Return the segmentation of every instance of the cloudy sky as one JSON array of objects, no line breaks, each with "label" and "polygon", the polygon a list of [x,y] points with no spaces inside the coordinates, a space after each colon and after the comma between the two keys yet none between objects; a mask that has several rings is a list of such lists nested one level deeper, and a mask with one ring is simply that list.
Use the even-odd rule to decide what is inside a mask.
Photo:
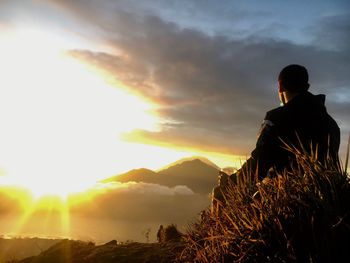
[{"label": "cloudy sky", "polygon": [[[344,0],[322,1],[257,1],[134,0],[57,0],[41,1],[1,0],[0,5],[0,67],[3,74],[0,80],[1,97],[0,166],[3,174],[12,174],[24,180],[23,174],[42,174],[38,179],[52,181],[51,173],[55,177],[65,174],[80,181],[84,177],[93,180],[135,167],[158,168],[178,158],[195,154],[203,154],[222,165],[233,163],[235,156],[248,156],[255,145],[256,135],[266,111],[279,106],[276,77],[283,66],[294,63],[305,65],[309,69],[311,92],[327,94],[326,107],[342,129],[342,155],[350,127],[350,109],[350,3]],[[59,59],[55,54],[59,50],[64,55]],[[28,183],[36,183],[32,176]]]}]

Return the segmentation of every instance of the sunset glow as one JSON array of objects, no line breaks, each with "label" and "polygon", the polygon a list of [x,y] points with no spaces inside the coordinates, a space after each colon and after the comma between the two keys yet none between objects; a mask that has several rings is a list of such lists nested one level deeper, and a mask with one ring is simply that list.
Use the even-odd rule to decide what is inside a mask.
[{"label": "sunset glow", "polygon": [[[56,194],[64,198],[70,193],[81,192],[94,185],[97,180],[134,168],[137,164],[156,169],[180,158],[193,155],[213,156],[219,162],[230,164],[234,160],[229,156],[218,158],[218,154],[186,149],[168,149],[158,146],[142,145],[142,138],[138,140],[138,144],[123,141],[124,134],[137,129],[155,131],[159,120],[151,113],[154,106],[134,95],[129,94],[122,88],[108,84],[101,75],[64,52],[64,45],[46,33],[33,30],[23,30],[3,36],[0,42],[0,70],[2,74],[0,81],[1,90],[0,107],[0,115],[3,127],[0,132],[0,141],[2,145],[0,152],[1,161],[0,165],[5,176],[0,179],[0,183],[28,187],[36,198],[46,195]],[[149,159],[149,152],[152,152],[153,158]],[[172,147],[170,141],[168,147]]]},{"label": "sunset glow", "polygon": [[[156,129],[156,119],[148,113],[150,106],[139,98],[128,94],[120,88],[108,86],[101,77],[76,60],[68,57],[55,39],[51,39],[45,32],[38,32],[30,30],[24,30],[6,35],[0,39],[0,70],[2,74],[0,81],[1,90],[0,107],[0,115],[2,122],[2,128],[0,132],[1,149],[0,153],[1,161],[0,165],[6,177],[1,179],[7,183],[21,185],[27,187],[37,196],[48,194],[57,194],[63,196],[73,192],[82,191],[93,184],[97,178],[113,174],[116,170],[106,166],[95,157],[100,156],[108,151],[115,151],[115,162],[119,161],[116,150],[126,151],[126,145],[117,138],[122,134],[136,128],[151,129]],[[88,164],[95,161],[96,165]]]},{"label": "sunset glow", "polygon": [[[83,1],[51,0],[47,1],[25,0],[0,0],[0,262],[7,262],[2,256],[1,237],[21,237],[67,238],[103,244],[111,240],[145,242],[154,242],[160,225],[176,224],[185,234],[187,224],[196,220],[200,212],[210,206],[212,190],[218,183],[220,171],[232,174],[249,158],[257,143],[257,137],[266,113],[279,106],[278,85],[278,73],[287,64],[301,64],[308,69],[311,94],[326,94],[325,105],[329,114],[337,121],[341,131],[340,157],[345,156],[350,125],[349,114],[350,110],[349,37],[349,0],[295,2],[281,1],[204,1],[199,6],[198,1],[178,0],[172,2],[148,0],[99,0]],[[37,247],[25,256],[19,248],[14,255],[7,254],[7,261],[48,250]]]}]

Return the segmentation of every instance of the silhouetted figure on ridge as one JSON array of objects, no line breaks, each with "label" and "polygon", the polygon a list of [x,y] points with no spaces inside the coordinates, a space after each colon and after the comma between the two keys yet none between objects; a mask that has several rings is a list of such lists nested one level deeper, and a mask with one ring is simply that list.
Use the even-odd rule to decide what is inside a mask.
[{"label": "silhouetted figure on ridge", "polygon": [[294,154],[284,148],[284,143],[299,149],[303,147],[306,153],[317,153],[317,160],[323,163],[330,159],[337,161],[340,142],[340,130],[337,124],[334,120],[327,112],[325,105],[325,95],[314,95],[308,91],[309,87],[309,76],[306,68],[300,65],[289,65],[282,69],[278,78],[278,90],[281,106],[268,112],[267,113],[262,124],[259,136],[256,144],[256,148],[252,151],[251,156],[235,174],[230,175],[220,172],[219,185],[213,191],[213,198],[212,207],[215,211],[220,203],[224,203],[223,191],[229,180],[236,182],[237,178],[244,175],[251,176],[251,180],[261,180],[266,177],[270,169],[278,173],[291,166],[295,158]]},{"label": "silhouetted figure on ridge", "polygon": [[157,240],[159,243],[163,243],[165,240],[165,230],[163,226],[164,225],[160,225],[159,229],[157,233]]}]

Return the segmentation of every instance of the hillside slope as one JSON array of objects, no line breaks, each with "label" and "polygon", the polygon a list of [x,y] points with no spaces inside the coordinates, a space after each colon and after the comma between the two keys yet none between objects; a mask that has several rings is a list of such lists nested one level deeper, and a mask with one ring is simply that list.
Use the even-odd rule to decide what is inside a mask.
[{"label": "hillside slope", "polygon": [[176,242],[168,242],[163,244],[155,243],[136,243],[118,244],[115,240],[99,246],[96,246],[92,243],[83,242],[81,241],[63,240],[63,241],[53,246],[39,255],[19,261],[17,263],[69,263],[110,263],[114,262],[123,263],[154,262],[165,263],[172,263],[183,248],[183,244]]},{"label": "hillside slope", "polygon": [[41,252],[47,249],[53,245],[61,241],[61,239],[56,239],[34,238],[13,238],[9,239],[5,238],[0,238],[0,262],[5,262],[14,259],[22,259],[30,256],[37,255]]}]

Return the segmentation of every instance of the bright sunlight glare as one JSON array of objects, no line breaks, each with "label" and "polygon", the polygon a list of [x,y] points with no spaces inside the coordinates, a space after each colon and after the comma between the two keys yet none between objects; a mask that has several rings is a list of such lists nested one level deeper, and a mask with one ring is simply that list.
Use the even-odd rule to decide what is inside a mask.
[{"label": "bright sunlight glare", "polygon": [[65,54],[61,43],[46,33],[27,29],[0,35],[0,124],[0,166],[2,173],[0,183],[24,186],[28,188],[38,197],[48,194],[54,194],[65,196],[73,192],[83,191],[95,183],[97,179],[114,174],[121,154],[127,152],[127,144],[118,138],[121,134],[137,128],[152,130],[156,129],[157,119],[150,114],[151,105],[119,88],[108,86],[100,76],[84,65]]}]

